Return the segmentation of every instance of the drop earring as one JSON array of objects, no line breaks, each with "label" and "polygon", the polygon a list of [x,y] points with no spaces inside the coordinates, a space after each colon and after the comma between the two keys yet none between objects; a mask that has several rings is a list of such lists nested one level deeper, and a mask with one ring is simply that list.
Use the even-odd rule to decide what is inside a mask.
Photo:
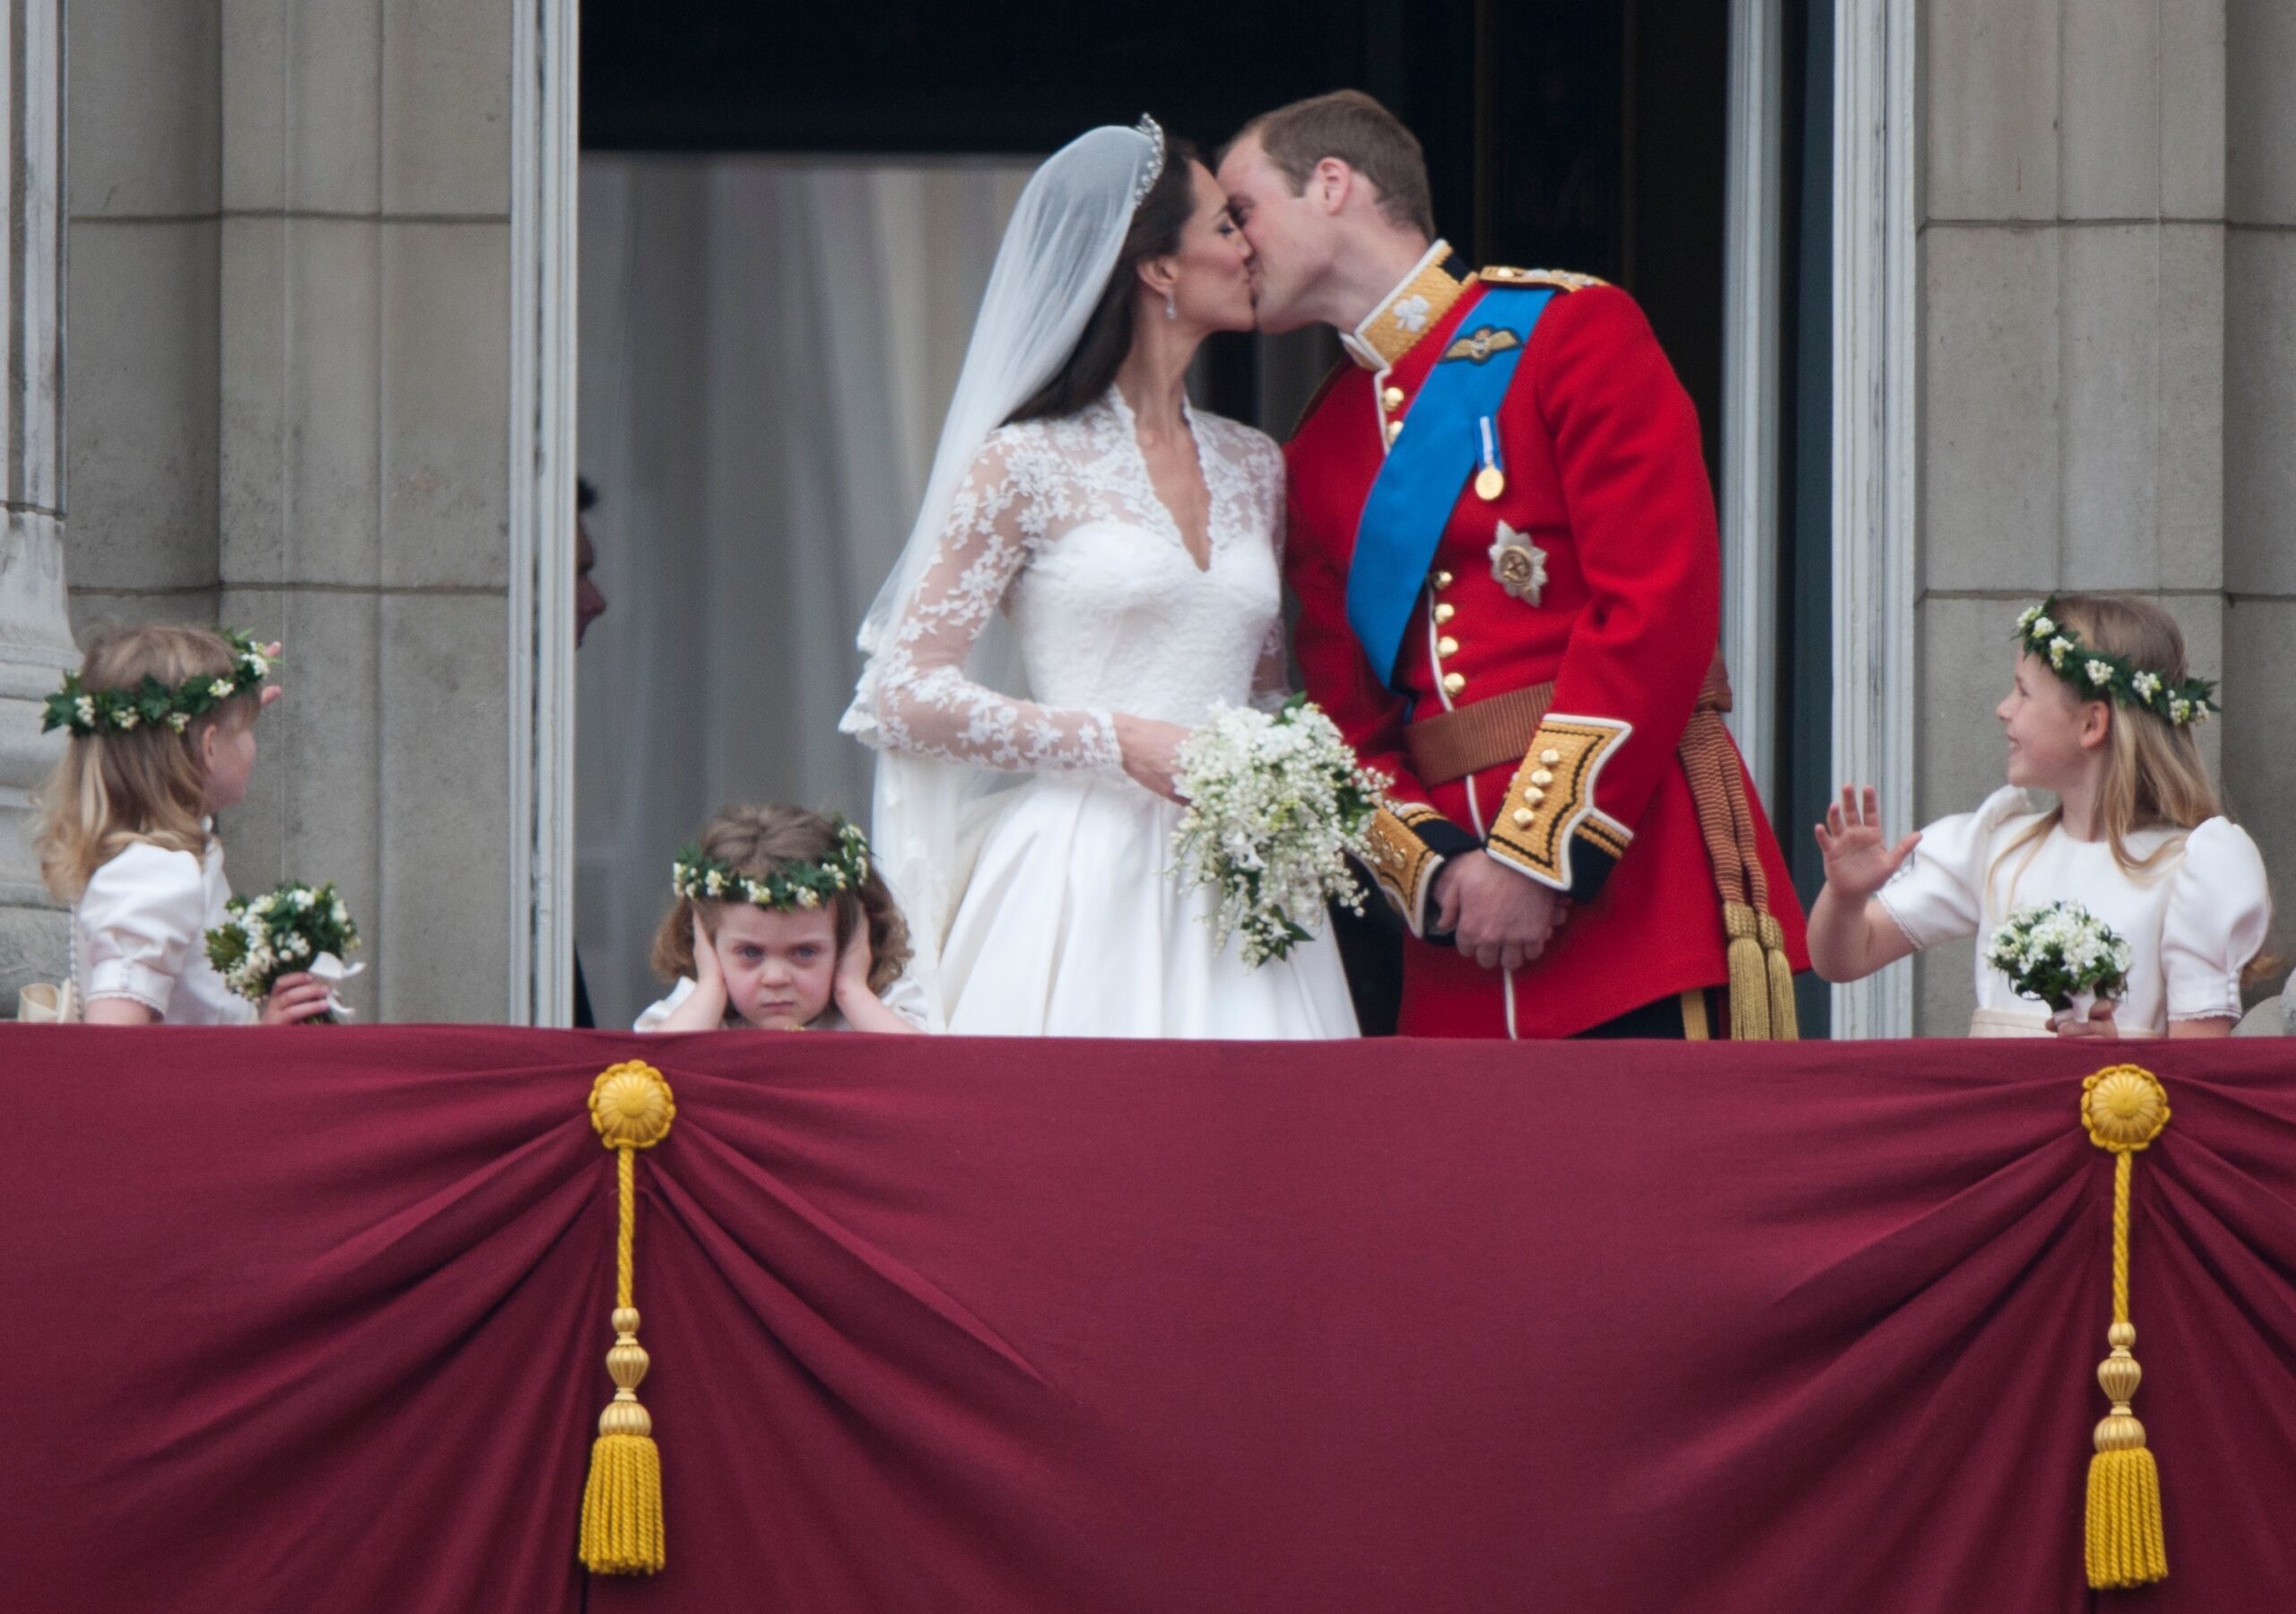
[{"label": "drop earring", "polygon": [[1177,320],[1177,309],[1175,299],[1172,294],[1168,293],[1165,307],[1165,313],[1168,320]]}]

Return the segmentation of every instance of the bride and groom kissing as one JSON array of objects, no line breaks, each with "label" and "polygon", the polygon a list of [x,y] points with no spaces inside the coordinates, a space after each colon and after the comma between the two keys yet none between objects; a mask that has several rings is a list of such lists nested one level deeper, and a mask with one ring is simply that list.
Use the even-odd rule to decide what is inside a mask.
[{"label": "bride and groom kissing", "polygon": [[[1694,409],[1634,302],[1591,276],[1468,265],[1438,236],[1419,143],[1370,96],[1341,91],[1264,114],[1210,160],[1152,123],[1092,129],[1047,161],[1022,192],[992,272],[915,526],[860,632],[866,667],[843,725],[878,751],[872,840],[917,941],[912,973],[939,1027],[974,1034],[1251,1038],[1350,1037],[1358,1029],[1331,934],[1254,969],[1205,923],[1211,894],[1170,879],[1177,748],[1218,704],[1281,706],[1295,655],[1306,691],[1390,787],[1370,830],[1372,873],[1407,924],[1401,1033],[1445,1037],[1792,1036],[1791,973],[1808,966],[1784,862],[1721,719],[1718,537]],[[1213,331],[1289,331],[1318,322],[1335,327],[1345,352],[1287,444],[1190,406],[1183,382],[1198,344]],[[1287,655],[1283,588],[1299,603]]]}]

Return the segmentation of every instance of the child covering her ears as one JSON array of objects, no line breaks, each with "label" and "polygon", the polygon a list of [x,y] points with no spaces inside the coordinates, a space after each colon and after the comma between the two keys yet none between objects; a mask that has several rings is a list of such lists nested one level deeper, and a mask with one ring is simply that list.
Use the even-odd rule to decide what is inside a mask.
[{"label": "child covering her ears", "polygon": [[883,880],[871,867],[866,839],[853,825],[794,807],[727,808],[674,865],[674,898],[658,930],[652,958],[657,973],[676,984],[669,996],[643,1011],[633,1028],[641,1032],[743,1027],[764,1029],[842,1029],[911,1033],[924,1028],[922,1001],[899,979],[909,959],[907,926]]},{"label": "child covering her ears", "polygon": [[[1974,811],[1950,816],[1892,845],[1883,837],[1877,793],[1848,786],[1816,831],[1827,873],[1808,928],[1812,961],[1820,975],[1836,983],[1859,979],[1919,949],[1958,936],[1979,936],[1974,1034],[2178,1037],[2228,1035],[2241,1013],[2240,985],[2264,944],[2272,915],[2264,864],[2251,838],[2224,815],[2193,732],[2213,708],[2213,685],[2187,676],[2183,636],[2165,611],[2139,599],[2066,595],[2030,609],[2019,618],[2013,688],[1996,710],[2007,736],[2007,784]],[[2132,960],[2121,997],[2083,1019],[2047,1013],[1984,960],[1993,933],[2015,911],[2057,900],[2079,902],[2130,943]],[[2039,811],[2025,797],[2027,787],[2056,793],[2057,806]]]},{"label": "child covering her ears", "polygon": [[233,993],[206,957],[204,933],[223,922],[230,891],[212,816],[243,801],[256,759],[255,719],[281,690],[265,685],[278,646],[258,646],[249,635],[187,626],[148,625],[106,632],[91,646],[79,670],[48,700],[43,728],[69,730],[65,754],[40,791],[35,843],[46,885],[58,899],[72,904],[72,985],[89,1022],[123,1024],[288,1024],[315,1020],[330,1010],[329,985],[304,972],[281,976],[260,1009]]}]

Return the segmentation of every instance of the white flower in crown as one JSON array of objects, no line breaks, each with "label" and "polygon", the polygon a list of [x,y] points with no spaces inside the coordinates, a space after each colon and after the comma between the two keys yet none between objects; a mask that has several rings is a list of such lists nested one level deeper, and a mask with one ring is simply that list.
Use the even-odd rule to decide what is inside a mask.
[{"label": "white flower in crown", "polygon": [[2092,658],[2085,662],[2085,671],[2092,686],[2101,688],[2110,684],[2113,670],[2109,664],[2100,660]]},{"label": "white flower in crown", "polygon": [[712,868],[705,876],[704,884],[707,894],[713,898],[718,896],[724,889],[724,874],[719,871]]},{"label": "white flower in crown", "polygon": [[2043,613],[2040,605],[2029,606],[2017,619],[2017,627],[2021,635],[2028,634]]},{"label": "white flower in crown", "polygon": [[2191,703],[2184,698],[2179,697],[2170,701],[2170,716],[2173,722],[2182,724],[2191,721],[2193,710]]},{"label": "white flower in crown", "polygon": [[796,891],[796,902],[800,908],[810,910],[818,907],[821,900],[818,894],[812,888],[801,887]]},{"label": "white flower in crown", "polygon": [[170,728],[178,733],[183,733],[188,726],[189,716],[182,711],[175,711],[169,714],[167,721]]},{"label": "white flower in crown", "polygon": [[2031,633],[2037,638],[2043,638],[2057,633],[2057,625],[2050,618],[2041,614],[2036,610],[2030,626]]},{"label": "white flower in crown", "polygon": [[2066,655],[2070,653],[2074,646],[2069,639],[2060,636],[2050,639],[2047,645],[2048,657],[2053,669],[2061,670]]},{"label": "white flower in crown", "polygon": [[2162,681],[2159,674],[2150,671],[2139,671],[2132,676],[2132,687],[2141,699],[2149,702],[2160,692]]},{"label": "white flower in crown", "polygon": [[230,679],[218,678],[211,681],[209,689],[211,695],[219,699],[228,698],[235,692],[236,686]]},{"label": "white flower in crown", "polygon": [[83,694],[75,699],[74,707],[80,720],[85,725],[92,726],[95,722],[95,706],[92,697]]},{"label": "white flower in crown", "polygon": [[117,727],[123,732],[132,731],[140,723],[140,713],[134,707],[128,707],[120,712],[116,720]]},{"label": "white flower in crown", "polygon": [[1398,325],[1414,334],[1423,332],[1428,324],[1431,306],[1428,299],[1422,295],[1414,295],[1400,300],[1392,308],[1391,316]]}]

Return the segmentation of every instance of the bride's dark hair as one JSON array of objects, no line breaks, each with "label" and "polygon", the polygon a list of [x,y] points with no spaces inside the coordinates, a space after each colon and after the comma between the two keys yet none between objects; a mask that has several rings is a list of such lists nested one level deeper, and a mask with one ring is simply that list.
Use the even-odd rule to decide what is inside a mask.
[{"label": "bride's dark hair", "polygon": [[1201,160],[1197,147],[1187,139],[1169,138],[1164,165],[1154,185],[1137,205],[1111,275],[1074,348],[1051,379],[1011,413],[1004,424],[1072,414],[1103,396],[1133,343],[1138,266],[1146,260],[1177,252],[1193,206],[1193,169]]}]

